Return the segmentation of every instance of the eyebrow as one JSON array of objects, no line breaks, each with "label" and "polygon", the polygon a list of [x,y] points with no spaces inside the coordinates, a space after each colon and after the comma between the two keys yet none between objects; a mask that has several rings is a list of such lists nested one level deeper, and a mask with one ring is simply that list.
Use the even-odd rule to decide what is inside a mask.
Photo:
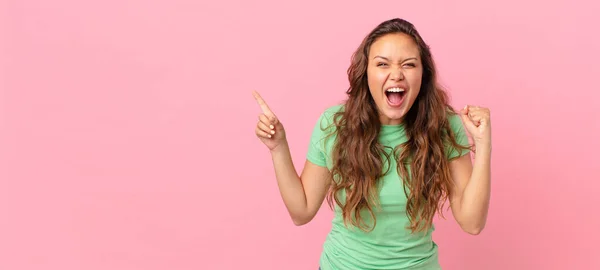
[{"label": "eyebrow", "polygon": [[[390,61],[388,58],[381,56],[378,55],[373,58],[373,59],[378,58],[385,59],[383,60]],[[418,60],[417,57],[409,57],[411,58],[404,59],[404,61],[411,60]]]}]

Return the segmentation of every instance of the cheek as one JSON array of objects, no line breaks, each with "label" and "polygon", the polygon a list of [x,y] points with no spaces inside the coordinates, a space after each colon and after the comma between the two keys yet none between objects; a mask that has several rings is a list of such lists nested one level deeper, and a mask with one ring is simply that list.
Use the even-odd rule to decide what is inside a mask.
[{"label": "cheek", "polygon": [[416,89],[417,91],[420,89],[422,82],[422,73],[420,72],[416,72],[412,74],[411,75],[409,79],[408,77],[408,80],[412,89]]},{"label": "cheek", "polygon": [[371,71],[367,71],[367,81],[369,89],[372,95],[377,96],[379,91],[376,91],[379,89],[378,84],[379,79],[378,78],[376,73]]},{"label": "cheek", "polygon": [[386,78],[385,74],[382,72],[370,71],[372,72],[367,72],[368,79],[368,83],[371,88],[375,88],[372,90],[379,90],[382,88]]}]

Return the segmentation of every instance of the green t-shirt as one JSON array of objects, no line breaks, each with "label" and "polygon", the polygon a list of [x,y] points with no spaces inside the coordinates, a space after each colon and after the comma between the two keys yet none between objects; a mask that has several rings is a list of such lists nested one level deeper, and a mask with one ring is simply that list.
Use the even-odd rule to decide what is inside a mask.
[{"label": "green t-shirt", "polygon": [[[412,234],[410,230],[405,228],[410,224],[405,211],[407,200],[403,187],[403,183],[396,171],[396,161],[392,157],[391,162],[392,169],[380,180],[379,191],[380,209],[374,209],[377,220],[376,228],[369,232],[365,232],[351,225],[345,227],[339,206],[335,205],[332,227],[323,245],[323,249],[320,260],[320,266],[322,270],[352,270],[375,269],[379,270],[400,269],[441,269],[438,262],[437,246],[432,239],[433,228],[425,232]],[[331,153],[336,137],[334,133],[333,117],[335,113],[343,109],[343,105],[337,105],[329,108],[321,115],[313,131],[307,155],[307,159],[314,164],[332,169]],[[407,140],[403,125],[383,125],[378,138],[382,144],[393,148]],[[464,131],[460,117],[456,115],[451,115],[449,121],[458,141],[462,145],[468,145],[468,139]],[[453,158],[459,156],[458,150],[447,147],[447,158]],[[340,195],[340,199],[344,203],[344,191]],[[371,218],[366,213],[362,218]],[[469,153],[464,149],[462,154]]]}]

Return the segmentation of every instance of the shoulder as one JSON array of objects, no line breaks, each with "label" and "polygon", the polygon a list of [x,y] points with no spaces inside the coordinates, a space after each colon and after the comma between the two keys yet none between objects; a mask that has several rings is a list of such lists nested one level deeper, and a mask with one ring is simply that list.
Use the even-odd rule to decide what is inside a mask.
[{"label": "shoulder", "polygon": [[453,133],[454,137],[455,137],[459,144],[464,144],[465,142],[466,133],[463,125],[463,121],[461,115],[457,112],[449,108],[447,114],[447,121],[449,129],[447,132],[449,132]]},{"label": "shoulder", "polygon": [[[469,152],[467,149],[470,147],[469,140],[464,128],[462,118],[458,113],[450,109],[447,114],[447,118],[449,129],[447,132],[453,135],[450,137],[446,137],[445,145],[446,143],[448,157],[451,159],[465,154]],[[453,138],[453,141],[447,141],[452,138]]]},{"label": "shoulder", "polygon": [[323,140],[336,132],[336,123],[335,118],[338,113],[344,111],[344,105],[334,105],[324,109],[320,114],[320,115],[314,126],[312,134],[312,140],[315,142],[322,142]]},{"label": "shoulder", "polygon": [[317,123],[321,128],[322,129],[326,129],[330,128],[335,125],[334,124],[335,118],[337,114],[343,112],[344,110],[344,105],[342,104],[335,104],[337,105],[330,106],[324,109],[320,115]]},{"label": "shoulder", "polygon": [[338,104],[328,107],[323,111],[322,116],[326,116],[327,117],[332,118],[336,113],[343,112],[345,107],[344,104]]},{"label": "shoulder", "polygon": [[452,130],[456,132],[458,128],[458,130],[463,129],[462,120],[459,114],[456,112],[450,109],[449,108],[447,115],[447,120]]}]

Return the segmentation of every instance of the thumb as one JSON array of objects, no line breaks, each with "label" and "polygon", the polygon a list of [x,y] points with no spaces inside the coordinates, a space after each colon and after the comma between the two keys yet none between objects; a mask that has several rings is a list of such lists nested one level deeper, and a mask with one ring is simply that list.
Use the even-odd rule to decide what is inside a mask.
[{"label": "thumb", "polygon": [[461,118],[467,129],[472,130],[472,129],[476,129],[476,127],[469,117],[468,114],[468,106],[467,104],[460,112],[460,114]]},{"label": "thumb", "polygon": [[276,117],[272,115],[270,116],[269,117],[269,121],[272,122],[270,123],[274,125],[278,124],[278,120],[277,117]]}]

